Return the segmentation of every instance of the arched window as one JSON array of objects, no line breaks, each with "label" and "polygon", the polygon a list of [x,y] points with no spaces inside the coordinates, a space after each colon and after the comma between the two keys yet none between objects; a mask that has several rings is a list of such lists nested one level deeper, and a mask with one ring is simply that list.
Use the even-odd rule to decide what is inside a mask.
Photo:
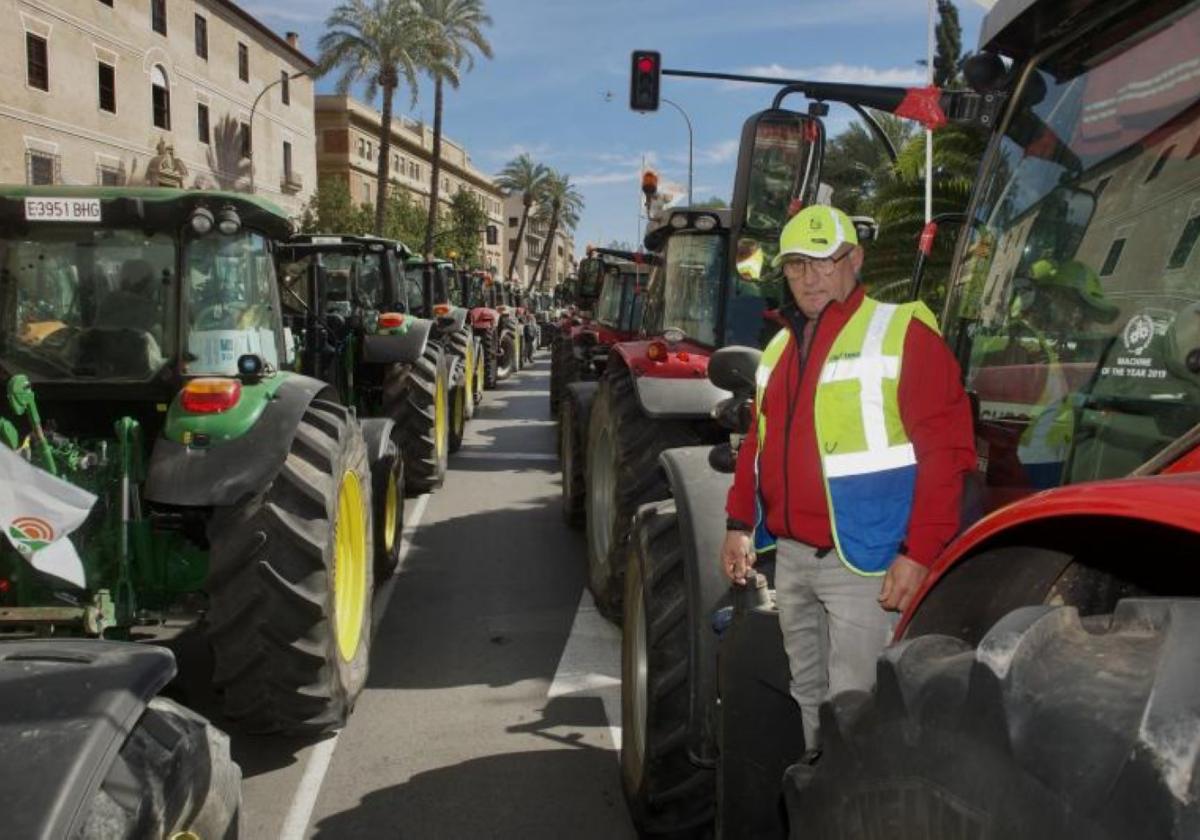
[{"label": "arched window", "polygon": [[151,70],[153,122],[156,127],[169,131],[171,127],[170,110],[170,92],[166,73],[160,65],[154,65]]}]

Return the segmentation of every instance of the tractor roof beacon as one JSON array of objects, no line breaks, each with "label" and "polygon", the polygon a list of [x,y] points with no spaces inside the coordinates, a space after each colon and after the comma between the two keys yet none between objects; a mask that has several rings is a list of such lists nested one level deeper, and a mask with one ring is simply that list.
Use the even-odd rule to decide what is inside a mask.
[{"label": "tractor roof beacon", "polygon": [[[882,659],[875,691],[835,697],[822,710],[822,756],[814,762],[793,764],[805,748],[769,591],[731,593],[715,565],[727,476],[714,471],[703,448],[670,451],[662,458],[676,498],[643,510],[634,535],[625,618],[623,764],[626,792],[639,827],[650,833],[703,827],[721,801],[720,836],[785,836],[777,805],[784,794],[791,831],[828,835],[884,832],[934,838],[962,832],[1003,836],[1189,836],[1200,826],[1195,789],[1200,677],[1194,655],[1197,583],[1181,570],[1199,550],[1200,407],[1199,158],[1189,153],[1200,135],[1200,83],[1187,70],[1200,29],[1200,3],[999,1],[984,22],[982,48],[965,69],[974,90],[939,95],[797,84],[811,98],[866,104],[918,104],[926,118],[968,119],[991,133],[956,250],[940,323],[975,401],[979,470],[968,480],[964,530],[942,553]],[[748,212],[764,178],[789,182],[800,171],[764,154],[753,128],[807,118],[774,110],[747,123],[735,192]],[[756,361],[751,350],[731,348],[715,356],[709,374],[748,400]],[[710,619],[732,596],[736,604],[721,640],[720,672]],[[688,650],[686,677],[680,682],[665,651]],[[666,629],[662,616],[682,596],[688,617]],[[681,750],[663,735],[686,727]]]},{"label": "tractor roof beacon", "polygon": [[202,612],[215,657],[214,681],[228,715],[252,731],[320,731],[342,725],[365,681],[370,638],[372,491],[364,433],[327,383],[288,371],[293,359],[281,318],[271,243],[288,235],[288,218],[267,201],[235,193],[157,189],[0,188],[0,371],[15,418],[0,423],[0,440],[31,459],[32,464],[99,497],[94,511],[71,537],[83,562],[82,582],[45,573],[6,546],[0,552],[2,630],[35,635],[157,637]]}]

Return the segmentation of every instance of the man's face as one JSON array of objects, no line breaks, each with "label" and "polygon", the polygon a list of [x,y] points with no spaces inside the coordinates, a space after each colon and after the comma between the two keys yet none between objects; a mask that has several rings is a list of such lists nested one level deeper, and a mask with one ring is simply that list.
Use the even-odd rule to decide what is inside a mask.
[{"label": "man's face", "polygon": [[798,257],[786,259],[783,266],[789,288],[800,310],[807,318],[816,318],[832,300],[845,301],[854,289],[863,263],[863,250],[854,245],[851,250],[842,252],[829,259],[820,260]]}]

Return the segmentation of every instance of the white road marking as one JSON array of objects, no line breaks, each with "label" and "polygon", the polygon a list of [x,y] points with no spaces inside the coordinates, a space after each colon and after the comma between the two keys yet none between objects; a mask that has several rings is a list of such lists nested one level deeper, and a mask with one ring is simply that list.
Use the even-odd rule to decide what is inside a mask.
[{"label": "white road marking", "polygon": [[[338,730],[330,737],[314,746],[309,756],[304,772],[286,816],[279,836],[281,840],[302,840],[306,837],[314,808],[343,730]],[[421,520],[429,499],[429,494],[421,494],[409,509],[402,537],[402,543],[397,573],[388,580],[376,594],[375,609],[372,619],[372,639],[376,634],[380,622],[390,603],[399,574],[407,558],[415,530]]]},{"label": "white road marking", "polygon": [[490,450],[486,451],[475,451],[461,450],[450,457],[472,460],[513,460],[536,461],[558,461],[558,455],[549,453],[507,452]]},{"label": "white road marking", "polygon": [[603,705],[613,746],[619,753],[621,738],[621,632],[596,610],[590,593],[585,590],[583,594],[565,647],[547,695],[548,699],[563,696],[598,697]]}]

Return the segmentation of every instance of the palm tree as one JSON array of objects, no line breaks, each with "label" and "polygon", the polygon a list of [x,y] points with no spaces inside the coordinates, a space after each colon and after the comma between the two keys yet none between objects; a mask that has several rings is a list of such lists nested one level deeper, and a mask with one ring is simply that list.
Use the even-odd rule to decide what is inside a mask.
[{"label": "palm tree", "polygon": [[355,83],[365,82],[365,97],[372,102],[381,91],[382,101],[374,229],[376,234],[382,234],[385,223],[390,162],[393,97],[402,80],[411,91],[411,104],[416,106],[418,71],[440,66],[434,46],[432,24],[423,18],[410,0],[349,0],[336,6],[326,21],[327,32],[320,38],[317,76],[322,76],[337,68],[341,69],[336,91],[344,96]]},{"label": "palm tree", "polygon": [[505,279],[511,278],[514,272],[525,230],[532,208],[538,200],[549,173],[548,168],[542,164],[534,162],[527,153],[523,153],[507,163],[495,180],[496,186],[507,195],[520,193],[522,197],[523,209],[516,237],[517,247],[513,249]]},{"label": "palm tree", "polygon": [[434,81],[434,111],[431,186],[424,250],[426,259],[431,259],[437,224],[440,187],[443,98],[443,83],[448,83],[456,90],[461,82],[457,70],[464,65],[469,72],[474,66],[473,48],[486,58],[492,58],[492,47],[481,31],[493,22],[484,10],[483,0],[415,0],[424,17],[434,27],[436,58],[425,69]]},{"label": "palm tree", "polygon": [[544,287],[544,273],[539,283],[539,274],[543,272],[549,261],[550,252],[553,250],[556,234],[560,226],[571,231],[577,226],[584,205],[582,196],[570,182],[570,175],[551,170],[542,193],[542,219],[548,222],[548,229],[544,246],[530,281],[530,288],[537,282],[540,288]]}]

